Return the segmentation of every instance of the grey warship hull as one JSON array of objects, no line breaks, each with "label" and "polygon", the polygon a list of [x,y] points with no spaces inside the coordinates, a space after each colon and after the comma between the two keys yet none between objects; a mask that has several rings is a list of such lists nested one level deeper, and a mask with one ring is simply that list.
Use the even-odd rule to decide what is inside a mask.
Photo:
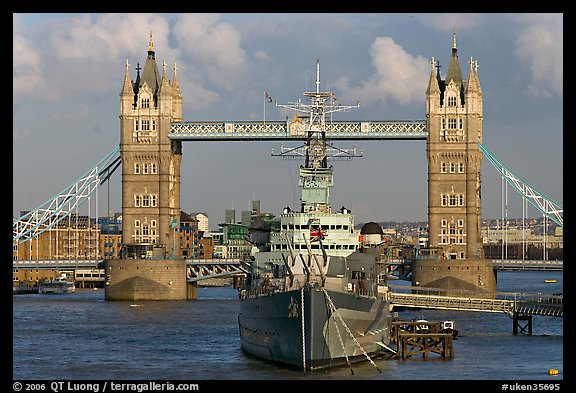
[{"label": "grey warship hull", "polygon": [[245,295],[241,300],[239,323],[241,347],[244,352],[266,360],[312,370],[344,365],[386,353],[385,349],[390,340],[390,316],[388,303],[384,300],[376,297],[326,290],[319,286],[306,285],[300,289],[255,296]]}]

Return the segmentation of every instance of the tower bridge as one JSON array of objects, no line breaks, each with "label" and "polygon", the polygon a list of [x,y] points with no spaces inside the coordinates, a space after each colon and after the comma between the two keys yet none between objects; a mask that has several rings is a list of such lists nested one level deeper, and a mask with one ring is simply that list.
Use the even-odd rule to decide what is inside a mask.
[{"label": "tower bridge", "polygon": [[[312,127],[312,120],[296,116],[282,121],[183,121],[182,96],[174,63],[173,79],[169,81],[165,62],[159,72],[151,34],[144,68],[136,66],[136,79],[131,79],[128,59],[120,94],[120,142],[106,162],[98,165],[77,183],[85,186],[73,186],[35,210],[13,221],[14,245],[19,244],[54,226],[94,193],[95,189],[109,179],[110,173],[121,164],[122,192],[122,258],[106,260],[107,299],[184,299],[190,296],[186,280],[186,264],[179,247],[175,247],[180,215],[180,198],[182,142],[207,141],[305,141],[308,137],[306,129]],[[468,78],[462,78],[455,33],[446,78],[442,79],[435,57],[431,58],[428,84],[425,90],[426,100],[425,119],[388,121],[376,120],[346,121],[327,121],[322,124],[326,140],[425,140],[428,169],[428,212],[429,248],[423,251],[424,256],[413,264],[413,279],[425,286],[442,285],[442,279],[449,276],[480,289],[494,291],[496,282],[493,264],[483,258],[480,230],[481,208],[481,163],[484,155],[489,155],[490,161],[515,188],[546,216],[562,225],[562,206],[551,201],[512,173],[493,157],[482,143],[483,123],[483,95],[478,74],[478,61],[470,58]],[[332,102],[325,103],[336,111],[341,110]],[[143,253],[153,257],[145,259],[138,258]]]}]

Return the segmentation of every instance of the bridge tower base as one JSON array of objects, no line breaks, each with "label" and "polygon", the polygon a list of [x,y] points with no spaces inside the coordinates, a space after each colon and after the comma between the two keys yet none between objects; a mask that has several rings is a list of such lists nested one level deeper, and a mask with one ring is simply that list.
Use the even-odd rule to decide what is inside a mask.
[{"label": "bridge tower base", "polygon": [[189,300],[188,285],[186,275],[186,264],[184,259],[167,260],[161,259],[113,259],[105,261],[105,300]]},{"label": "bridge tower base", "polygon": [[491,260],[479,259],[437,259],[415,259],[412,263],[412,285],[415,286],[457,290],[468,290],[492,292],[496,292],[496,271]]}]

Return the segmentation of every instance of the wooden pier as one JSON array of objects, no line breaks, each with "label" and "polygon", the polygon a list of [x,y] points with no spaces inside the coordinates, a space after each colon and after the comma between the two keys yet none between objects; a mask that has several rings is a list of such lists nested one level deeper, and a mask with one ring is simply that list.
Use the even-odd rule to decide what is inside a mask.
[{"label": "wooden pier", "polygon": [[438,355],[443,358],[452,358],[454,355],[453,348],[454,332],[450,331],[443,331],[441,322],[417,321],[392,321],[392,327],[393,341],[397,347],[397,357],[404,360],[412,356],[421,354],[423,358],[428,358],[429,355],[434,354]]}]

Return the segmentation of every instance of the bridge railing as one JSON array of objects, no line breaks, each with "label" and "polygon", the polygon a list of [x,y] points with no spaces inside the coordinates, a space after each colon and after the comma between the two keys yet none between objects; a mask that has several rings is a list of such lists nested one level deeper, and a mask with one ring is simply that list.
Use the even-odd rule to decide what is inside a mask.
[{"label": "bridge railing", "polygon": [[432,308],[439,309],[453,309],[495,312],[503,312],[510,316],[519,311],[526,313],[544,315],[563,316],[563,296],[558,294],[548,295],[540,293],[500,292],[492,292],[455,289],[447,289],[428,287],[396,286],[390,285],[390,296],[392,304],[399,306]]},{"label": "bridge railing", "polygon": [[[302,125],[288,120],[284,121],[221,121],[172,123],[169,138],[180,140],[305,140],[307,136]],[[396,121],[330,121],[325,124],[325,139],[346,139],[350,140],[373,139],[417,139],[426,140],[428,133],[425,120],[415,120],[407,121],[400,120]]]}]

